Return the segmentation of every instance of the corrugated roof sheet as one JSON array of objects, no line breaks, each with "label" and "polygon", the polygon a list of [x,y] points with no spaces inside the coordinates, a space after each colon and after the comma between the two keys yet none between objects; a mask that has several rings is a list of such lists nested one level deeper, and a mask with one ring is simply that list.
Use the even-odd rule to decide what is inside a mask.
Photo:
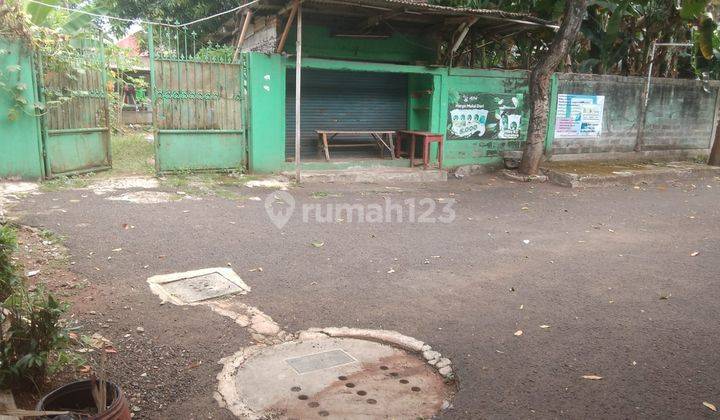
[{"label": "corrugated roof sheet", "polygon": [[[448,17],[475,16],[486,19],[503,20],[520,24],[525,24],[556,27],[554,23],[528,14],[489,9],[458,8],[427,3],[427,0],[303,0],[304,5],[314,4],[326,6],[338,11],[344,9],[364,10],[373,9],[388,11],[399,11],[424,16],[444,16]],[[287,2],[276,0],[265,0],[260,4],[272,5],[276,7]]]},{"label": "corrugated roof sheet", "polygon": [[321,3],[349,7],[370,7],[394,9],[403,9],[407,11],[417,12],[430,15],[458,16],[467,15],[483,17],[490,17],[513,20],[520,20],[538,24],[545,26],[554,26],[554,23],[536,17],[528,14],[502,11],[503,10],[488,9],[461,8],[429,4],[425,1],[411,0],[306,0],[302,3]]}]

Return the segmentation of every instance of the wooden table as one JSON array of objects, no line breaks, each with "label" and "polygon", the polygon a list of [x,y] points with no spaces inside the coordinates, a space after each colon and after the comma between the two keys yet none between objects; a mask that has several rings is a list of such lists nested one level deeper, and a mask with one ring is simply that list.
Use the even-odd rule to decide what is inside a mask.
[{"label": "wooden table", "polygon": [[442,159],[444,140],[444,136],[441,134],[423,131],[401,130],[397,132],[396,157],[400,157],[400,153],[404,153],[402,150],[402,139],[409,137],[411,141],[410,148],[408,152],[411,167],[414,167],[415,148],[416,140],[417,139],[421,141],[423,145],[423,161],[424,169],[427,169],[429,165],[429,144],[433,142],[438,142],[438,168],[442,170]]},{"label": "wooden table", "polygon": [[[326,160],[330,161],[329,147],[347,147],[370,146],[378,146],[380,153],[380,157],[384,158],[384,150],[387,149],[390,153],[391,159],[395,158],[394,136],[396,135],[396,131],[378,131],[374,130],[360,131],[319,130],[315,130],[319,138],[319,144],[325,155]],[[338,136],[347,136],[349,135],[358,136],[365,135],[369,136],[375,140],[372,142],[355,142],[344,144],[330,144],[330,142]]]}]

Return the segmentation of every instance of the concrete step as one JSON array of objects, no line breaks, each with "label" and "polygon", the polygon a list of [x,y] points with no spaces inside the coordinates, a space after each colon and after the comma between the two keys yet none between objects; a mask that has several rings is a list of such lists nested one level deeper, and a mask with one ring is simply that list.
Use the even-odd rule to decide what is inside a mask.
[{"label": "concrete step", "polygon": [[554,168],[543,168],[542,171],[552,183],[569,188],[633,185],[642,183],[647,184],[653,184],[664,183],[677,180],[689,180],[720,176],[720,167],[716,167],[688,162],[672,162],[659,165],[632,165],[628,164],[626,169],[619,165],[612,167],[610,171],[604,170],[589,162],[585,168],[582,162],[577,164],[577,171]]},{"label": "concrete step", "polygon": [[[365,168],[356,170],[352,169],[344,170],[310,170],[301,172],[301,178],[302,182],[353,183],[381,183],[404,182],[447,182],[448,172],[444,170],[431,169],[425,170],[418,168]],[[294,179],[295,173],[288,171],[281,174]]]}]

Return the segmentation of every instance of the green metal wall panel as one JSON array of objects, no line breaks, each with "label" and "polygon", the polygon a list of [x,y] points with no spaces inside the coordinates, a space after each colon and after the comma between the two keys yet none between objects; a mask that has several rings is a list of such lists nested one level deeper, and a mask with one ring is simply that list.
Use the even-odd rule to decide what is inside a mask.
[{"label": "green metal wall panel", "polygon": [[160,172],[168,172],[188,170],[214,170],[243,169],[246,163],[246,156],[244,144],[244,136],[242,132],[232,133],[179,131],[169,132],[159,132],[156,138],[158,155],[161,159]]},{"label": "green metal wall panel", "polygon": [[48,176],[53,176],[61,174],[84,172],[109,168],[110,164],[109,157],[109,146],[107,130],[89,131],[78,130],[74,131],[67,130],[71,132],[49,132],[46,139],[45,145],[47,153],[48,169]]},{"label": "green metal wall panel", "polygon": [[[0,81],[6,84],[8,88],[14,88],[19,84],[26,86],[22,96],[29,105],[25,113],[18,113],[16,119],[12,121],[8,118],[9,111],[14,107],[15,101],[7,92],[0,90],[0,178],[16,177],[26,179],[41,179],[44,175],[44,168],[42,156],[42,141],[40,125],[40,118],[34,117],[32,107],[37,101],[37,93],[33,73],[33,65],[31,53],[18,42],[0,38],[0,67],[4,76],[0,76]],[[8,66],[19,66],[19,71],[11,73],[7,71]]]},{"label": "green metal wall panel", "polygon": [[[404,74],[390,73],[340,71],[308,69],[302,73],[302,92],[301,113],[302,117],[301,138],[302,157],[319,157],[318,138],[315,130],[340,130],[353,131],[376,130],[398,130],[407,128],[408,77]],[[285,157],[295,157],[295,77],[294,70],[288,70],[286,77],[287,82],[285,114],[286,124],[286,138]],[[344,156],[377,157],[377,150],[373,148],[350,148],[342,152]],[[361,140],[366,142],[372,140],[366,137],[355,139],[348,137],[337,141],[346,141]]]},{"label": "green metal wall panel", "polygon": [[285,91],[286,85],[284,60],[279,54],[269,55],[258,53],[248,53],[248,81],[247,85],[249,105],[248,149],[249,161],[249,168],[251,172],[263,173],[280,171],[283,167],[285,160]]}]

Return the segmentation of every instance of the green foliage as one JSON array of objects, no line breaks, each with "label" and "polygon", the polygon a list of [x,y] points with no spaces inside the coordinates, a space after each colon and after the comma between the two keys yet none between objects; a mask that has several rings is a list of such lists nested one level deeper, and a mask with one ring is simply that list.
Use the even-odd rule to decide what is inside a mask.
[{"label": "green foliage", "polygon": [[12,256],[17,248],[16,236],[14,231],[8,227],[0,226],[0,301],[7,299],[14,291],[19,281],[15,268],[12,262]]},{"label": "green foliage", "polygon": [[69,342],[67,331],[61,321],[61,316],[67,310],[66,305],[56,300],[41,286],[30,292],[17,274],[18,268],[12,263],[12,254],[17,248],[16,238],[12,229],[7,226],[0,226],[0,291],[2,299],[0,306],[0,388],[16,388],[39,383],[48,373],[52,373],[70,359],[65,352]]},{"label": "green foliage", "polygon": [[[153,21],[173,23],[188,22],[215,14],[236,7],[240,4],[235,0],[187,0],[157,1],[153,2],[145,0],[95,0],[94,4],[102,8],[112,15],[130,19],[143,18]],[[218,30],[218,23],[223,20],[210,20],[193,26],[194,30],[198,32],[204,39]],[[109,24],[118,36],[125,34],[129,24],[116,21],[110,21]],[[228,15],[223,19],[229,19],[233,15]]]},{"label": "green foliage", "polygon": [[683,0],[681,4],[680,15],[683,19],[690,20],[695,19],[699,17],[704,13],[707,6],[708,6],[709,0]]},{"label": "green foliage", "polygon": [[198,50],[194,58],[195,60],[215,62],[231,63],[235,49],[233,46],[227,45],[208,45]]}]

